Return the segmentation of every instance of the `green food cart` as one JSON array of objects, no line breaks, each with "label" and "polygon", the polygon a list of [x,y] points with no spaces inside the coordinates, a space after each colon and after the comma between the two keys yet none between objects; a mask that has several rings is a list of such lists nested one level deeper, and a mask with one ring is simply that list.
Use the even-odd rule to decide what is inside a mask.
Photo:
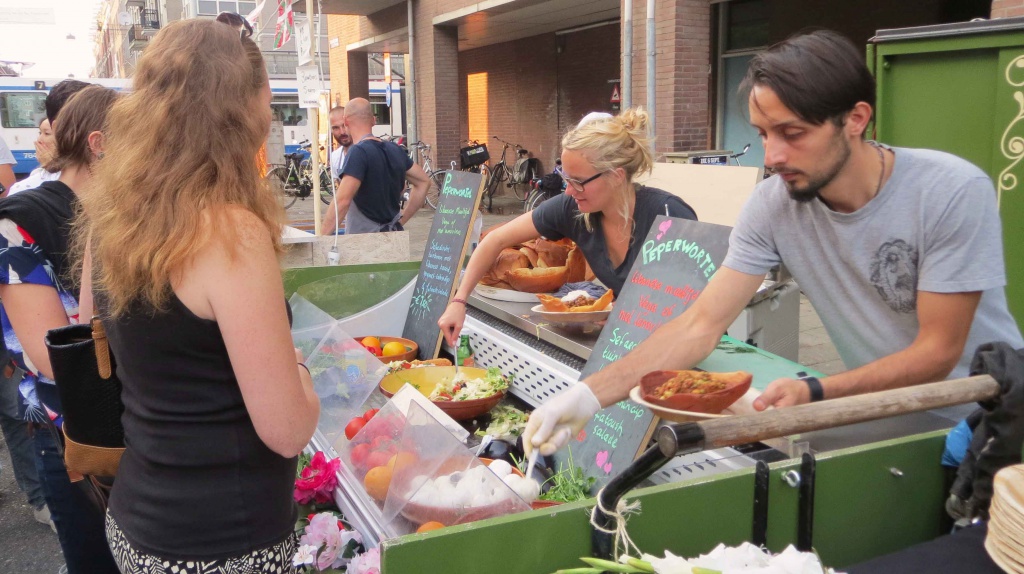
[{"label": "green food cart", "polygon": [[868,63],[877,80],[876,134],[879,141],[898,146],[938,149],[963,157],[982,168],[992,178],[999,196],[1008,284],[1006,292],[1010,308],[1020,327],[1024,324],[1024,155],[1024,18],[1001,19],[879,31],[867,46]]},{"label": "green food cart", "polygon": [[[640,503],[640,511],[629,518],[628,531],[642,551],[660,555],[666,550],[685,557],[707,552],[720,543],[731,545],[758,539],[774,552],[801,541],[814,547],[827,565],[839,568],[940,536],[945,531],[944,504],[948,489],[945,472],[939,463],[945,436],[955,419],[932,411],[794,435],[773,443],[706,450],[679,457],[653,475],[648,485],[626,494],[627,500]],[[334,497],[348,518],[366,537],[380,540],[384,574],[408,574],[496,572],[540,574],[580,566],[579,557],[591,555],[591,513],[595,499],[452,526],[423,534],[396,534],[380,521],[380,511],[360,495],[361,484],[342,483]],[[464,332],[470,335],[479,366],[497,366],[516,377],[511,393],[534,405],[551,389],[575,380],[599,334],[544,324],[526,314],[529,304],[490,300],[473,295]],[[321,306],[349,296],[368,297],[378,321],[409,308],[400,293],[415,276],[415,264],[302,269],[289,272],[286,281],[288,295],[301,294]],[[727,337],[703,365],[708,370],[746,370],[754,374],[754,386],[759,389],[778,376],[793,376],[804,367]],[[343,421],[323,417],[313,446],[330,454]],[[801,452],[814,452],[814,487],[809,498],[798,477],[805,476]],[[361,315],[356,309],[338,309],[333,318]]]}]

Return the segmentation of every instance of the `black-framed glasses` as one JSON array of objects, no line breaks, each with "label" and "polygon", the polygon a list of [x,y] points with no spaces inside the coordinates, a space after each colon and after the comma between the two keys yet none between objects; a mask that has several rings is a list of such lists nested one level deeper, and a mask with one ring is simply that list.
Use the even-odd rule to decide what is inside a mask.
[{"label": "black-framed glasses", "polygon": [[237,13],[227,12],[222,12],[216,17],[216,21],[229,25],[238,29],[240,34],[240,39],[249,38],[253,35],[254,31],[252,26],[246,18]]},{"label": "black-framed glasses", "polygon": [[566,177],[563,172],[559,171],[559,173],[566,184],[578,192],[583,192],[585,189],[585,185],[597,179],[607,172],[600,172],[582,181],[572,178]]}]

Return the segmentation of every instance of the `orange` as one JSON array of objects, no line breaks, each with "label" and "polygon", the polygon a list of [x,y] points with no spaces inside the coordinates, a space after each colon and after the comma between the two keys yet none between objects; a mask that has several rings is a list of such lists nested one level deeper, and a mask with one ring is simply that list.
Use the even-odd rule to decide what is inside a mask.
[{"label": "orange", "polygon": [[380,348],[381,344],[380,340],[376,337],[372,336],[368,336],[363,338],[360,342],[365,347],[376,347]]},{"label": "orange", "polygon": [[392,456],[387,463],[387,467],[394,471],[400,460],[402,467],[414,465],[417,461],[417,457],[414,453],[406,451],[398,453]]},{"label": "orange", "polygon": [[431,521],[423,524],[416,530],[416,533],[422,533],[440,529],[445,527],[445,525],[439,522],[435,521]]},{"label": "orange", "polygon": [[382,353],[385,357],[403,354],[407,352],[405,345],[397,341],[393,341],[385,344],[382,350]]},{"label": "orange", "polygon": [[379,502],[383,502],[386,498],[392,477],[392,468],[389,464],[388,466],[382,466],[374,467],[369,470],[364,478],[364,486],[368,494],[373,498]]}]

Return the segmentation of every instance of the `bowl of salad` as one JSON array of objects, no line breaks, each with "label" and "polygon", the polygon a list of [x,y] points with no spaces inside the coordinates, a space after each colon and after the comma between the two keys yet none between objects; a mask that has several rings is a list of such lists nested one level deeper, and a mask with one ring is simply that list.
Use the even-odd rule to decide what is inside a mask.
[{"label": "bowl of salad", "polygon": [[488,412],[499,403],[511,381],[498,368],[492,367],[488,369],[469,367],[460,367],[457,374],[455,367],[426,366],[400,370],[387,375],[381,380],[379,387],[382,393],[389,398],[405,384],[409,383],[427,397],[454,420],[470,420]]}]

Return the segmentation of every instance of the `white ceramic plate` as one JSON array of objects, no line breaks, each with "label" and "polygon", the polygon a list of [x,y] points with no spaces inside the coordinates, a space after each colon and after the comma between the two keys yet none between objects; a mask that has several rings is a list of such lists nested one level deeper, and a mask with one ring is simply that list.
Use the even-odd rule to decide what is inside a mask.
[{"label": "white ceramic plate", "polygon": [[753,407],[753,402],[762,392],[752,387],[734,403],[719,414],[711,414],[671,409],[645,401],[642,395],[641,389],[638,384],[630,392],[629,396],[631,400],[650,410],[663,419],[675,422],[688,422],[705,420],[740,414],[751,414],[756,412]]},{"label": "white ceramic plate", "polygon": [[475,292],[480,296],[491,299],[510,302],[536,303],[538,300],[536,294],[487,286],[481,285],[476,285]]},{"label": "white ceramic plate", "polygon": [[613,305],[601,311],[581,312],[554,312],[546,311],[543,306],[538,304],[531,308],[532,312],[553,323],[591,323],[606,320],[610,315]]}]

